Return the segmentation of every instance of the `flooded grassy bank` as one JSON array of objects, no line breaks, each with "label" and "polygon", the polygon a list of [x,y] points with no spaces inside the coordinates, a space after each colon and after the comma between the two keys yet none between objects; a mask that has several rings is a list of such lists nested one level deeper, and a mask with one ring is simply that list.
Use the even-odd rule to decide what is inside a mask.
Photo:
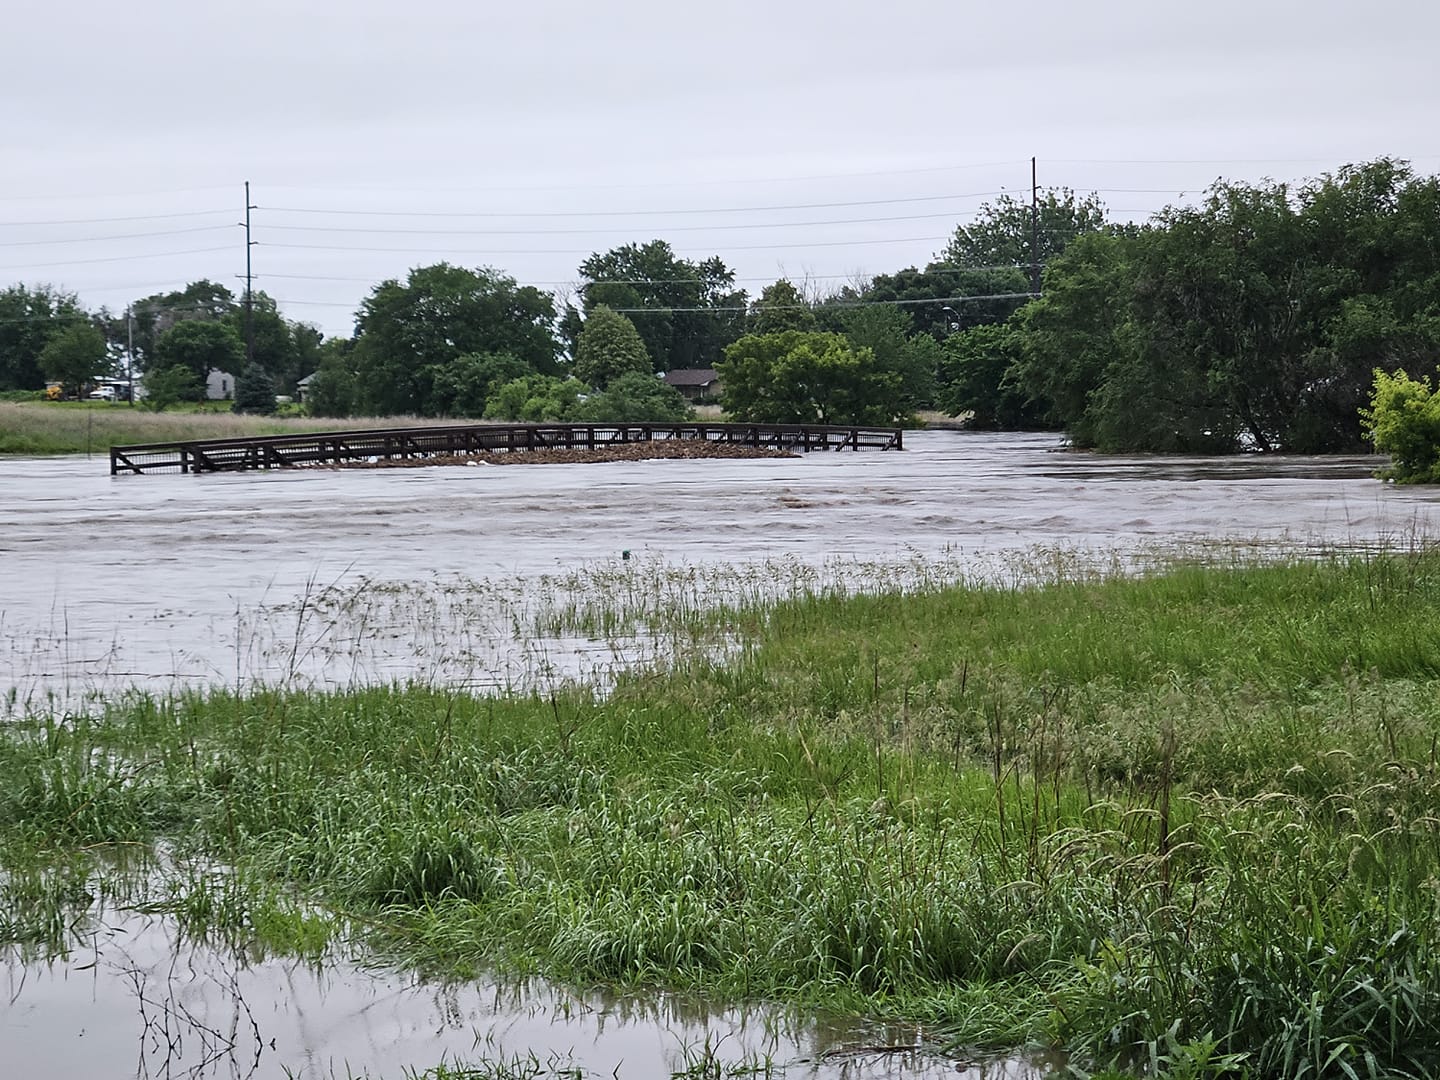
[{"label": "flooded grassy bank", "polygon": [[[179,932],[281,956],[323,958],[348,949],[393,969],[453,978],[543,975],[565,986],[667,992],[918,1025],[936,1061],[1031,1045],[1068,1051],[1075,1069],[1143,1068],[1173,1076],[1431,1076],[1440,1064],[1440,771],[1440,555],[1422,549],[1263,566],[1179,566],[1138,578],[1058,573],[1046,585],[941,584],[867,596],[812,594],[779,603],[759,595],[674,616],[698,646],[665,668],[621,674],[605,696],[580,688],[481,696],[437,686],[194,694],[120,701],[83,715],[27,717],[0,728],[1,935],[12,952],[41,957],[72,948],[100,898],[172,920]],[[125,871],[116,854],[160,850],[167,870],[157,886],[152,857]],[[607,626],[605,612],[572,604],[573,616]],[[719,633],[731,644],[722,657],[706,649]]]}]

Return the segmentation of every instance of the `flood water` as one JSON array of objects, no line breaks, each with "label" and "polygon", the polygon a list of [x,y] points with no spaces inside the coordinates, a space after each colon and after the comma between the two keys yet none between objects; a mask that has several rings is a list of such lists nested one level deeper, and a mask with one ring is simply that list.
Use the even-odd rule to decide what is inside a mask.
[{"label": "flood water", "polygon": [[[115,477],[100,457],[0,460],[0,682],[8,696],[0,714],[79,706],[86,696],[133,688],[163,693],[180,685],[428,679],[481,687],[527,685],[538,678],[588,675],[646,658],[644,634],[619,644],[570,633],[539,642],[523,621],[537,606],[583,595],[586,584],[676,573],[694,603],[733,587],[783,591],[787,582],[853,579],[857,588],[1004,572],[1010,558],[1238,541],[1269,551],[1400,545],[1440,535],[1440,492],[1378,483],[1375,458],[1108,458],[1065,452],[1055,437],[937,432],[908,435],[905,453],[818,453],[800,458]],[[181,940],[167,923],[123,911],[93,913],[89,942],[62,960],[0,963],[0,1076],[396,1076],[445,1061],[537,1057],[537,1076],[572,1067],[583,1075],[664,1076],[690,1068],[707,1042],[724,1062],[771,1060],[787,1074],[820,1077],[957,1076],[1007,1078],[1038,1075],[1041,1064],[1018,1058],[984,1065],[904,1051],[927,1034],[813,1020],[797,1027],[764,1010],[711,1010],[659,996],[636,1002],[484,980],[448,987],[338,959],[318,969],[293,961],[245,959]],[[715,566],[734,567],[739,579],[712,575]]]},{"label": "flood water", "polygon": [[776,1076],[837,1080],[896,1077],[924,1080],[1031,1080],[1046,1073],[1043,1055],[984,1060],[970,1052],[938,1053],[936,1037],[913,1025],[866,1023],[851,1018],[817,1018],[798,1023],[767,1007],[718,1008],[661,993],[642,998],[566,991],[537,980],[509,984],[486,978],[463,983],[440,983],[360,966],[342,958],[318,964],[254,957],[185,940],[165,921],[121,911],[97,911],[81,943],[65,961],[9,965],[0,972],[0,1074],[7,1077],[264,1078],[401,1078],[445,1063],[453,1067],[510,1065],[515,1076],[652,1078],[683,1074],[708,1058],[712,1070],[694,1076],[749,1075],[768,1066]]},{"label": "flood water", "polygon": [[[521,686],[556,668],[579,675],[619,661],[612,644],[577,639],[538,645],[504,627],[541,575],[569,575],[573,582],[616,568],[626,551],[642,566],[755,566],[782,561],[807,565],[906,562],[943,555],[953,567],[1034,549],[1096,550],[1231,539],[1278,547],[1392,543],[1440,534],[1440,493],[1376,482],[1377,459],[1272,457],[1190,458],[1105,457],[1066,452],[1054,436],[922,432],[908,435],[904,453],[817,453],[797,458],[109,477],[104,457],[0,460],[0,672],[14,712],[130,685],[165,693],[179,683],[275,683],[302,674],[326,683],[417,678],[479,686]],[[348,594],[348,626],[318,611],[314,598]],[[488,622],[475,599],[477,581],[493,602]],[[455,609],[457,591],[471,599]]]}]

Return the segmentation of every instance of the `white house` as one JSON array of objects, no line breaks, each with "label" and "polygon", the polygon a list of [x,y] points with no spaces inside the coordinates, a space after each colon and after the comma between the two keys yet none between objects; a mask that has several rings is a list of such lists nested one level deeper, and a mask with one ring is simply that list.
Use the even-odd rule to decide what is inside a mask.
[{"label": "white house", "polygon": [[236,380],[234,374],[211,368],[207,375],[206,382],[206,399],[211,400],[230,400],[234,398]]}]

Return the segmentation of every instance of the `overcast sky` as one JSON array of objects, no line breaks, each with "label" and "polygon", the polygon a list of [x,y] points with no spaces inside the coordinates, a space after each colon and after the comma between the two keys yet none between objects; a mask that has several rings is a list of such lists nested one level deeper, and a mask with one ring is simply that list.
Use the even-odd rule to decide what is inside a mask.
[{"label": "overcast sky", "polygon": [[1384,155],[1410,159],[1421,173],[1440,171],[1440,5],[1432,0],[1103,0],[1014,4],[960,0],[687,3],[439,0],[211,4],[189,0],[64,0],[8,6],[0,55],[0,284],[49,282],[78,292],[86,305],[122,310],[128,301],[205,276],[241,289],[243,181],[253,182],[256,285],[277,298],[286,314],[344,334],[370,284],[432,261],[493,266],[547,288],[574,281],[586,253],[663,236],[684,256],[721,255],[752,293],[781,274],[825,284],[927,262],[953,228],[998,191],[1028,194],[1030,156],[1038,156],[1041,184],[1098,191],[1118,217],[1141,219],[1164,204],[1191,199],[1217,177],[1291,179]]}]

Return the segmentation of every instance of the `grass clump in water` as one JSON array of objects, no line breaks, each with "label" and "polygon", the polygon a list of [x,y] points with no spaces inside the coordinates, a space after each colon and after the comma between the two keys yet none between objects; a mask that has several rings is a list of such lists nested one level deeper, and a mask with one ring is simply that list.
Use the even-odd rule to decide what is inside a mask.
[{"label": "grass clump in water", "polygon": [[[236,923],[285,894],[366,927],[368,942],[397,961],[456,974],[493,966],[624,986],[654,985],[929,1021],[964,1043],[1069,1047],[1077,1067],[1146,1069],[1175,1076],[1430,1076],[1440,1067],[1440,555],[1419,553],[1262,567],[1182,567],[1146,579],[1079,579],[1030,588],[966,586],[869,597],[815,595],[730,609],[736,655],[623,678],[606,698],[583,691],[484,698],[420,687],[203,696],[119,705],[97,717],[13,723],[0,738],[0,846],[10,880],[45,858],[82,861],[96,846],[165,844],[177,859],[228,866],[240,893],[193,916]],[[172,891],[164,901],[181,910],[199,885]]]}]

